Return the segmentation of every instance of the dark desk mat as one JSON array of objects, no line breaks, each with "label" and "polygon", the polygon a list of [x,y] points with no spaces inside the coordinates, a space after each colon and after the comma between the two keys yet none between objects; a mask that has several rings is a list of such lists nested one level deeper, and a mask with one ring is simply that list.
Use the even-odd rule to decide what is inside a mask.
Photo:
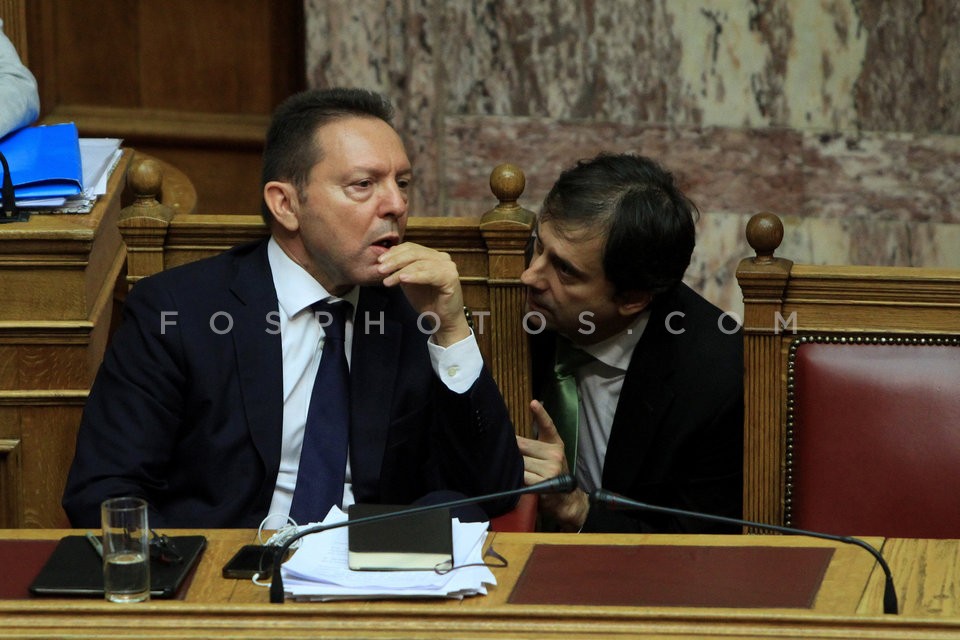
[{"label": "dark desk mat", "polygon": [[[79,535],[70,535],[58,540],[0,540],[0,567],[3,567],[0,583],[0,599],[22,599],[38,597],[29,590],[39,579],[43,571],[47,584],[55,587],[48,595],[64,597],[103,597],[102,567],[94,549],[84,537]],[[206,545],[206,539],[202,536],[171,536],[172,540],[176,543],[186,558],[183,564],[159,566],[155,561],[151,565],[151,576],[154,589],[153,597],[184,599],[194,576],[196,567]],[[51,572],[47,564],[54,556],[59,558],[57,571]],[[58,572],[62,572],[63,585],[59,584]],[[63,586],[62,592],[57,592],[56,586]],[[156,590],[164,586],[164,594]]]},{"label": "dark desk mat", "polygon": [[60,540],[2,540],[0,544],[0,565],[3,569],[3,578],[0,582],[0,599],[23,599],[30,598],[29,587],[58,544]]},{"label": "dark desk mat", "polygon": [[769,608],[811,608],[834,551],[828,547],[678,546],[672,545],[560,545],[538,544],[534,548],[508,600],[510,604],[563,605]]}]

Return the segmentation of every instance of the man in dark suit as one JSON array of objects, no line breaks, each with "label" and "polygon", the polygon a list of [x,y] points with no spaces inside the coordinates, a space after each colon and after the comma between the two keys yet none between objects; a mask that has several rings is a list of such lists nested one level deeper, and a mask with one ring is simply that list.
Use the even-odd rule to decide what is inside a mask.
[{"label": "man in dark suit", "polygon": [[[62,504],[75,527],[98,527],[100,501],[121,494],[146,498],[150,506],[150,524],[156,527],[256,527],[270,514],[268,528],[284,524],[302,488],[314,488],[319,481],[305,471],[312,412],[348,406],[339,475],[332,483],[336,505],[354,502],[411,503],[438,491],[477,495],[522,486],[522,463],[505,405],[483,362],[465,316],[457,269],[448,255],[402,240],[407,218],[407,192],[412,170],[400,138],[389,123],[393,109],[379,94],[354,89],[298,93],[277,109],[267,136],[263,169],[264,216],[271,230],[270,238],[142,280],[134,286],[126,302],[124,320],[113,337],[86,406]],[[327,340],[341,340],[345,393],[333,397],[313,385],[328,356]],[[338,339],[315,304],[322,301],[346,310],[345,328]],[[514,506],[510,499],[482,506],[491,517]],[[317,447],[324,450],[336,437],[325,434]],[[321,520],[327,508],[300,518]]]},{"label": "man in dark suit", "polygon": [[677,188],[672,176],[650,159],[640,156],[603,154],[563,172],[547,196],[537,221],[530,264],[521,279],[527,287],[528,320],[533,324],[534,390],[538,397],[559,398],[553,379],[553,367],[571,368],[576,392],[566,413],[556,399],[548,411],[540,401],[530,402],[537,439],[517,438],[525,463],[525,483],[531,484],[573,469],[580,488],[569,495],[541,496],[540,507],[546,522],[566,531],[697,532],[736,530],[730,527],[636,511],[612,511],[589,503],[588,494],[600,487],[651,504],[740,518],[742,507],[743,342],[737,323],[681,282],[695,244],[695,207]]}]

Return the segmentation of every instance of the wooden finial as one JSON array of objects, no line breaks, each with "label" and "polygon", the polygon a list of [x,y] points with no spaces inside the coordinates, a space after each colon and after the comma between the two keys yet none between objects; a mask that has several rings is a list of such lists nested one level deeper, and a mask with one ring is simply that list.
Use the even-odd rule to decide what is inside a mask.
[{"label": "wooden finial", "polygon": [[175,213],[171,207],[161,204],[161,194],[163,182],[163,171],[161,165],[152,158],[141,158],[133,161],[127,175],[127,184],[135,198],[134,202],[121,211],[120,221],[138,217],[145,217],[161,219],[168,223]]},{"label": "wooden finial", "polygon": [[525,175],[521,169],[515,165],[507,163],[496,166],[492,171],[490,177],[490,187],[492,192],[498,199],[502,205],[516,204],[525,187]]},{"label": "wooden finial", "polygon": [[128,175],[128,181],[132,190],[137,198],[145,198],[149,197],[159,200],[160,191],[162,186],[163,173],[159,164],[150,159],[142,159],[134,164]]},{"label": "wooden finial", "polygon": [[752,260],[756,263],[773,263],[775,250],[779,247],[783,239],[784,229],[783,224],[779,217],[772,213],[762,212],[751,217],[746,227],[746,237],[749,244],[754,250],[757,256]]},{"label": "wooden finial", "polygon": [[502,163],[493,169],[490,176],[490,188],[499,203],[495,208],[485,213],[482,219],[483,224],[496,221],[513,221],[522,223],[529,226],[532,222],[533,213],[519,205],[518,201],[525,188],[525,176],[523,171],[515,165],[508,163]]}]

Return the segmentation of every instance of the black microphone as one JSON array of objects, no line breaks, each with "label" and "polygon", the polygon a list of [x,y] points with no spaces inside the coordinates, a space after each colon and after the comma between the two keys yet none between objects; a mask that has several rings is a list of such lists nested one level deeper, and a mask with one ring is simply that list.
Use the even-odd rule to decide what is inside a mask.
[{"label": "black microphone", "polygon": [[898,614],[898,603],[890,568],[878,550],[863,540],[854,537],[837,535],[758,522],[649,504],[633,500],[604,489],[597,489],[590,494],[591,504],[601,504],[608,508],[617,509],[643,510],[727,524],[760,528],[787,534],[808,536],[856,545],[870,552],[882,569],[886,577],[883,600],[883,609],[885,614]]},{"label": "black microphone", "polygon": [[328,524],[319,524],[302,530],[290,537],[275,551],[270,590],[270,603],[283,603],[285,598],[281,572],[281,564],[292,544],[297,540],[307,535],[342,527],[402,517],[433,510],[476,504],[512,496],[534,493],[542,494],[553,493],[569,493],[577,487],[576,481],[570,474],[562,474],[553,478],[528,486],[475,497],[469,497],[441,503],[416,506],[396,511]]},{"label": "black microphone", "polygon": [[2,187],[0,187],[0,197],[2,197],[2,208],[0,208],[0,222],[7,222],[26,221],[28,216],[18,210],[15,197],[15,191],[8,163],[4,155],[0,152],[0,165],[3,169],[3,174]]}]

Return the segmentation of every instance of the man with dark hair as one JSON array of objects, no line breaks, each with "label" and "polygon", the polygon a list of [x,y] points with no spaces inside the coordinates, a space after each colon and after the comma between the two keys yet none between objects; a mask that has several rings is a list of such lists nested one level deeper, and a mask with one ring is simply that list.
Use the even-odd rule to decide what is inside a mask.
[{"label": "man with dark hair", "polygon": [[541,497],[541,514],[550,525],[568,531],[681,532],[731,531],[730,527],[642,512],[615,512],[589,505],[588,493],[601,487],[642,502],[739,518],[742,508],[743,341],[737,323],[681,282],[695,244],[696,207],[677,187],[671,174],[645,156],[603,154],[563,172],[545,199],[537,221],[530,264],[521,278],[527,289],[528,318],[539,323],[532,338],[535,393],[545,401],[530,402],[537,439],[517,438],[525,463],[525,481],[528,485],[570,469],[580,488],[571,494]]},{"label": "man with dark hair", "polygon": [[[465,316],[457,269],[448,255],[402,240],[407,220],[407,194],[412,172],[402,141],[389,122],[391,107],[384,97],[362,90],[317,90],[296,95],[277,108],[268,133],[263,162],[263,210],[272,234],[266,239],[139,281],[126,300],[124,321],[114,335],[86,405],[63,503],[74,527],[98,526],[100,501],[113,496],[139,496],[149,501],[151,524],[158,527],[256,527],[270,514],[268,527],[282,525],[289,514],[300,524],[321,520],[331,506],[360,502],[407,504],[441,493],[478,495],[522,486],[522,463],[506,407],[483,361]],[[490,517],[510,509],[514,499],[481,505]]]}]

